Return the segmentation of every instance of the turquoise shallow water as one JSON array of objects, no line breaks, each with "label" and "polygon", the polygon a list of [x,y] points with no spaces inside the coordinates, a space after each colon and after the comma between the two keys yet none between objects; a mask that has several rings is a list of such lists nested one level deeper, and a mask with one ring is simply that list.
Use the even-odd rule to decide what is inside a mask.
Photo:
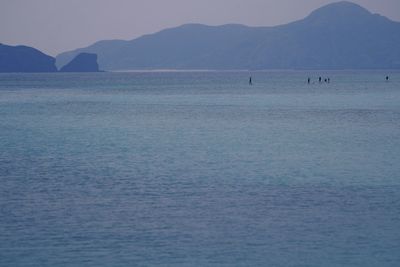
[{"label": "turquoise shallow water", "polygon": [[[390,72],[390,82],[384,82],[385,72],[348,72],[176,72],[69,74],[0,74],[0,266],[400,266],[400,72]],[[330,84],[315,82],[318,75],[332,79]],[[254,86],[247,85],[249,75],[253,77]],[[313,77],[313,84],[306,85],[307,76]]]}]

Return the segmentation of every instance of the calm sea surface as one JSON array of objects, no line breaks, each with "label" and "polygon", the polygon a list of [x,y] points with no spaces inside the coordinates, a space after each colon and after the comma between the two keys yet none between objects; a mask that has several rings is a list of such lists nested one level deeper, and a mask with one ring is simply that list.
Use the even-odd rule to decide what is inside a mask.
[{"label": "calm sea surface", "polygon": [[[400,72],[169,72],[75,74],[0,74],[0,266],[400,266]],[[315,82],[318,76],[331,78],[329,84]],[[247,85],[250,74],[253,78],[253,86]],[[385,82],[385,75],[390,75],[390,82]],[[312,84],[305,83],[310,75]]]}]

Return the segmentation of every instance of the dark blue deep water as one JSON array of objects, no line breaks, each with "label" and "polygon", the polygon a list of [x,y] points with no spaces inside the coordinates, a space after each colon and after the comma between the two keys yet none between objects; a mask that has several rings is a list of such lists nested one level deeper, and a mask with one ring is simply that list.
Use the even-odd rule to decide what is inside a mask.
[{"label": "dark blue deep water", "polygon": [[[110,73],[86,74],[0,74],[0,266],[400,266],[400,72],[343,72],[186,72]],[[315,82],[318,75],[331,78],[329,84]],[[250,74],[253,78],[254,86],[247,85]],[[312,84],[307,85],[306,78],[312,76]],[[388,73],[391,80],[385,82]]]}]

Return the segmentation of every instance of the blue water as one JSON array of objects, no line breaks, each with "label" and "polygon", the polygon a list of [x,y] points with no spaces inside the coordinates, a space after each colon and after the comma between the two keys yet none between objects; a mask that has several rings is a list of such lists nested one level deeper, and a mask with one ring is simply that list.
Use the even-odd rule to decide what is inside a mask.
[{"label": "blue water", "polygon": [[[139,73],[57,74],[0,74],[0,266],[400,266],[400,72],[347,72],[157,72]],[[314,82],[319,75],[330,78],[330,84]],[[247,85],[250,74],[253,78],[254,86]],[[312,84],[307,85],[306,78],[312,76]],[[388,73],[391,77],[388,83],[384,78]]]}]

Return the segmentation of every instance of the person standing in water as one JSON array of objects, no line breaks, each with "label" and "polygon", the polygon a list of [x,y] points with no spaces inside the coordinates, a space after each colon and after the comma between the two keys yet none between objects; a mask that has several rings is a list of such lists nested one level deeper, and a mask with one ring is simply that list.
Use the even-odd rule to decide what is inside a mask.
[{"label": "person standing in water", "polygon": [[322,81],[322,77],[319,77],[319,83],[323,82]]},{"label": "person standing in water", "polygon": [[309,77],[307,81],[308,83],[309,84],[310,84],[310,80],[311,81]]},{"label": "person standing in water", "polygon": [[252,77],[250,75],[249,81],[249,85],[252,85]]},{"label": "person standing in water", "polygon": [[389,81],[389,76],[386,76],[386,81]]}]

